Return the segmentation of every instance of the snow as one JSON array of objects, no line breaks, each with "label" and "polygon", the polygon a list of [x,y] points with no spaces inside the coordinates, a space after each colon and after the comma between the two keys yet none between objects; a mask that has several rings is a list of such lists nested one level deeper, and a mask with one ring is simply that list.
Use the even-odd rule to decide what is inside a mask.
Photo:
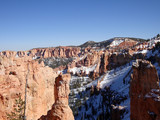
[{"label": "snow", "polygon": [[155,92],[160,92],[160,90],[158,89],[153,89],[150,91]]},{"label": "snow", "polygon": [[144,50],[140,51],[134,52],[134,54],[140,54],[140,53],[142,54],[146,54],[146,59],[150,58],[152,56],[157,56],[155,55],[160,56],[159,51],[160,50],[155,50],[152,54],[152,50]]},{"label": "snow", "polygon": [[[92,120],[96,120],[97,119],[97,115],[98,116],[102,113],[102,109],[99,109],[100,106],[102,106],[102,102],[99,101],[102,101],[103,98],[102,98],[101,94],[100,94],[96,96],[92,96],[92,100],[91,98],[88,102],[87,100],[87,104],[89,104],[93,105],[94,109],[97,110],[95,114],[92,113],[92,107],[89,107],[87,111],[86,111],[85,107],[82,107],[80,111],[77,112],[82,113],[80,114],[77,116],[76,116],[75,120],[79,120],[83,117],[82,116],[84,117],[84,114],[92,115]],[[89,120],[91,120],[90,118]]]},{"label": "snow", "polygon": [[150,98],[151,96],[147,94],[146,93],[145,98]]},{"label": "snow", "polygon": [[72,92],[73,90],[74,94],[78,94],[78,93],[86,90],[87,86],[88,85],[83,85],[88,83],[92,81],[91,80],[89,77],[78,77],[72,76],[71,78],[70,85],[77,83],[75,82],[80,82],[80,87],[78,88],[74,88],[70,91]]},{"label": "snow", "polygon": [[151,66],[153,65],[149,64],[148,63],[147,68],[151,68]]},{"label": "snow", "polygon": [[[128,111],[128,113],[124,115],[124,116],[123,120],[130,120],[130,99],[129,97],[126,101],[120,104],[121,106],[125,106]],[[129,87],[127,91],[128,92],[129,92]],[[129,94],[130,93],[128,93],[128,94]]]},{"label": "snow", "polygon": [[100,84],[100,86],[103,90],[104,87],[112,85],[113,89],[115,90],[119,89],[120,86],[119,86],[122,82],[123,84],[123,79],[130,70],[131,68],[131,66],[128,66],[124,68],[121,70],[117,70],[119,71],[114,72],[114,70],[109,71],[106,75],[104,79]]},{"label": "snow", "polygon": [[[111,90],[114,90],[120,94],[127,96],[127,99],[123,102],[120,103],[120,106],[122,106],[128,111],[124,113],[124,118],[121,120],[130,120],[130,106],[129,89],[130,85],[129,83],[131,78],[130,77],[130,76],[132,72],[132,66],[126,65],[123,66],[118,68],[117,68],[114,70],[107,71],[106,73],[99,78],[84,86],[78,89],[78,90],[83,91],[85,92],[85,88],[93,86],[96,86],[98,81],[102,81],[100,83],[100,88],[103,89],[106,87],[110,87]],[[90,97],[88,102],[86,103],[88,104],[92,104],[97,111],[97,112],[94,116],[93,114],[93,119],[96,119],[98,115],[102,113],[101,109],[98,108],[100,105],[102,97],[101,95],[96,95],[98,96],[91,96],[96,98],[92,98]],[[136,52],[133,54],[140,54],[138,53],[146,54],[146,58],[148,58],[152,56],[156,56],[160,55],[158,50],[155,50],[152,54],[152,50],[143,50],[141,51]],[[96,65],[89,67],[85,67],[83,66],[79,68],[74,67],[76,68],[71,69],[75,74],[77,71],[80,72],[80,70],[85,71],[88,73],[87,71],[94,71],[94,70],[96,67]],[[83,106],[79,112],[79,117],[78,115],[77,119],[80,119],[82,115],[83,117],[85,112],[87,114],[92,114],[92,112],[91,108],[88,108],[88,110],[84,109],[84,107]],[[153,97],[156,99],[154,100],[160,101],[160,96],[154,93],[149,93],[151,94],[148,94],[144,97]],[[160,68],[157,62],[154,64],[156,68],[159,75],[160,77]],[[159,92],[158,90],[154,89],[152,89],[152,92]],[[114,46],[115,45],[119,43],[115,43],[116,41],[113,42]],[[148,67],[150,67],[149,65]]]},{"label": "snow", "polygon": [[114,40],[110,45],[111,47],[116,46],[117,46],[121,43],[125,41],[123,40]]},{"label": "snow", "polygon": [[57,71],[57,75],[58,74],[62,73],[62,71]]},{"label": "snow", "polygon": [[159,98],[159,95],[158,95],[154,93],[150,93],[152,97]]},{"label": "snow", "polygon": [[87,54],[79,58],[79,60],[82,60],[86,58],[87,56]]},{"label": "snow", "polygon": [[141,50],[143,51],[134,52],[134,54],[140,54],[138,53],[144,54],[148,53],[148,50]]},{"label": "snow", "polygon": [[87,73],[85,74],[89,74],[89,72],[94,71],[97,65],[98,64],[96,64],[92,66],[87,68],[88,67],[83,67],[83,70]]},{"label": "snow", "polygon": [[146,58],[148,58],[152,56],[152,50],[148,50],[147,55],[146,53]]},{"label": "snow", "polygon": [[153,56],[157,55],[159,52],[157,49],[156,51],[153,51],[155,52],[151,55]]},{"label": "snow", "polygon": [[[125,113],[124,116],[123,120],[130,120],[130,105],[129,90],[130,84],[128,82],[130,81],[131,67],[132,67],[131,65],[129,66],[125,65],[127,66],[122,66],[120,69],[120,67],[115,70],[117,71],[112,70],[107,72],[107,73],[103,75],[98,79],[89,84],[88,83],[87,87],[91,87],[91,85],[95,86],[97,85],[97,81],[99,80],[99,81],[101,80],[100,84],[100,88],[103,89],[107,86],[109,87],[109,85],[111,89],[117,91],[118,93],[122,93],[122,94],[127,96],[127,100],[126,100],[119,105],[124,107],[125,107],[125,108],[128,112]],[[99,95],[99,98],[97,97],[96,99],[100,99],[101,98]],[[123,79],[125,78],[125,84],[123,80]],[[96,105],[95,102],[92,104]],[[100,110],[99,112],[101,112]]]},{"label": "snow", "polygon": [[83,66],[81,67],[75,67],[71,69],[70,68],[70,72],[74,73],[72,74],[79,73],[81,72],[81,70],[87,74],[89,74],[89,72],[94,71],[97,65],[96,63],[95,65],[88,67]]},{"label": "snow", "polygon": [[[83,85],[83,84],[79,87],[75,89],[71,89],[71,93],[73,93],[77,99],[73,99],[72,102],[76,103],[78,99],[79,101],[80,99],[82,104],[80,110],[78,110],[78,116],[76,116],[76,120],[83,118],[85,118],[81,116],[87,115],[91,115],[92,113],[92,107],[90,107],[86,110],[85,105],[84,107],[83,103],[88,104],[86,105],[92,104],[95,110],[96,110],[96,114],[91,117],[94,119],[95,119],[104,111],[98,107],[102,106],[102,98],[103,98],[101,94],[93,96],[86,96],[89,97],[86,101],[84,100],[81,100],[82,98],[80,97],[79,93],[84,94],[90,94],[90,90],[88,91],[87,92],[87,88],[93,86],[91,85],[96,86],[98,81],[102,81],[100,83],[100,88],[103,89],[107,86],[111,88],[110,89],[115,91],[119,93],[117,94],[121,94],[125,96],[126,96],[127,99],[123,102],[120,103],[120,106],[124,107],[126,110],[125,114],[124,112],[124,116],[123,120],[130,120],[130,106],[129,89],[130,85],[129,83],[130,79],[130,75],[132,71],[132,65],[127,64],[125,65],[120,67],[113,70],[108,71],[103,75],[97,79],[93,81],[87,82],[88,77],[76,77],[72,76],[71,83],[72,84],[77,81],[77,78],[79,78],[80,83],[87,83]],[[93,71],[95,70],[97,65],[92,65],[94,66],[86,67],[83,66],[78,68],[76,67],[69,70],[75,74],[76,72],[85,71],[87,74],[89,71]],[[80,81],[83,79],[83,82]]]},{"label": "snow", "polygon": [[38,58],[36,55],[32,58],[34,60]]},{"label": "snow", "polygon": [[81,69],[81,68],[73,67],[75,68],[70,69],[70,72],[74,73],[72,74],[79,73]]},{"label": "snow", "polygon": [[16,56],[17,59],[19,57],[17,53]]},{"label": "snow", "polygon": [[160,78],[160,68],[159,63],[155,62],[157,63],[152,64],[156,67],[157,72]]},{"label": "snow", "polygon": [[[155,101],[160,101],[160,97],[158,93],[159,93],[159,89],[152,89],[151,91],[153,92],[150,92],[144,96],[147,98],[149,98],[153,97]],[[154,92],[155,92],[155,93],[154,94]]]},{"label": "snow", "polygon": [[160,42],[160,40],[154,40],[155,44],[156,43]]},{"label": "snow", "polygon": [[99,78],[98,79],[91,82],[92,83],[87,84],[87,88],[89,88],[93,85],[94,86],[96,86],[98,81],[102,79],[102,78],[107,74],[103,75]]},{"label": "snow", "polygon": [[148,114],[152,115],[156,115],[154,114],[156,113],[148,111]]},{"label": "snow", "polygon": [[114,70],[109,71],[105,76],[103,81],[100,84],[100,86],[102,89],[107,86],[110,86],[112,90],[115,90],[124,95],[129,96],[127,97],[128,99],[124,101],[124,102],[120,104],[120,106],[124,106],[128,111],[129,112],[125,114],[123,120],[130,120],[130,103],[129,92],[129,88],[130,84],[128,83],[126,85],[126,82],[124,85],[123,80],[123,78],[128,74],[128,75],[126,79],[124,80],[128,80],[128,82],[130,81],[130,76],[131,72],[129,75],[128,73],[130,72],[132,66],[127,66],[120,70],[120,69],[119,67],[115,73],[114,74]]}]

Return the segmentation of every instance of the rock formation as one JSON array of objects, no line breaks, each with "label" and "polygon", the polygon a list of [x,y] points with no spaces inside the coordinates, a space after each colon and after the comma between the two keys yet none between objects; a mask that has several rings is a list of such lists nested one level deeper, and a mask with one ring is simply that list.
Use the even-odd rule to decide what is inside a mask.
[{"label": "rock formation", "polygon": [[101,52],[93,51],[91,53],[87,54],[82,58],[84,59],[82,59],[78,61],[77,60],[76,66],[79,67],[77,66],[82,65],[88,67],[92,65],[96,64],[97,60],[101,59],[100,58],[101,53],[102,55],[102,50]]},{"label": "rock formation", "polygon": [[80,66],[90,67],[94,65],[96,65],[96,69],[95,67],[94,71],[90,71],[89,76],[93,79],[95,79],[106,72],[108,70],[110,70],[114,68],[118,67],[122,65],[124,65],[132,60],[132,56],[128,53],[130,52],[122,53],[120,52],[110,53],[110,51],[106,50],[99,50],[101,51],[92,50],[92,52],[85,55],[79,59],[76,60],[78,61],[73,61],[70,65],[66,66],[70,69],[74,67],[82,67]]},{"label": "rock formation", "polygon": [[74,117],[72,111],[69,106],[68,103],[68,96],[70,91],[69,86],[69,82],[71,78],[70,74],[66,74],[64,75],[60,75],[56,78],[54,87],[54,91],[55,103],[53,105],[51,110],[49,110],[46,116],[42,116],[39,120],[74,120]]},{"label": "rock formation", "polygon": [[126,40],[118,45],[118,47],[124,49],[125,48],[129,48],[135,46],[138,42],[130,39],[126,39]]},{"label": "rock formation", "polygon": [[109,63],[109,54],[110,53],[106,52],[105,53],[101,55],[100,66],[99,73],[102,74],[107,71],[107,67]]},{"label": "rock formation", "polygon": [[54,101],[54,96],[49,95],[54,93],[54,89],[55,77],[57,76],[54,71],[50,68],[49,67],[45,67],[43,62],[39,63],[38,61],[34,60],[33,60],[29,57],[14,57],[16,58],[9,56],[5,57],[5,56],[1,57],[0,55],[0,120],[6,120],[6,113],[9,113],[14,109],[15,99],[19,98],[20,95],[24,101],[25,86],[26,80],[27,73],[28,74],[27,95],[27,99],[26,103],[27,105],[26,112],[27,120],[34,120],[39,118],[42,114],[46,114],[46,111],[50,109],[55,100]]},{"label": "rock formation", "polygon": [[125,65],[127,63],[131,61],[132,57],[129,53],[125,53],[118,52],[111,54],[110,54],[109,58],[107,59],[109,59],[109,63],[107,67],[109,69],[121,66],[121,65]]},{"label": "rock formation", "polygon": [[131,76],[132,78],[130,89],[130,94],[131,102],[130,101],[131,108],[130,106],[131,112],[130,119],[133,120],[159,120],[160,118],[160,97],[159,80],[158,75],[156,69],[150,62],[143,60],[137,60],[136,63],[133,64],[133,75]]},{"label": "rock formation", "polygon": [[[55,48],[38,48],[27,51],[20,51],[16,52],[12,51],[6,51],[0,52],[0,54],[2,57],[13,58],[17,58],[30,57],[30,59],[43,58],[58,57],[65,58],[76,57],[76,60],[66,66],[68,67],[66,68],[70,69],[74,67],[79,67],[84,66],[89,67],[93,65],[97,64],[96,69],[96,74],[102,75],[104,73],[109,69],[111,69],[125,64],[131,60],[131,55],[128,53],[122,54],[121,52],[111,53],[107,50],[97,50],[99,51],[89,48],[85,48],[84,50],[80,50],[82,49],[78,47],[57,47]],[[54,69],[54,71],[61,71],[67,67],[65,66],[59,66],[59,67]]]},{"label": "rock formation", "polygon": [[80,52],[81,48],[79,47],[54,47],[50,48],[37,48],[27,51],[20,51],[16,52],[12,51],[4,51],[0,52],[0,56],[13,57],[21,57],[30,56],[32,58],[40,57],[41,58],[58,57],[64,57],[66,58],[78,56],[78,55],[81,51]]}]

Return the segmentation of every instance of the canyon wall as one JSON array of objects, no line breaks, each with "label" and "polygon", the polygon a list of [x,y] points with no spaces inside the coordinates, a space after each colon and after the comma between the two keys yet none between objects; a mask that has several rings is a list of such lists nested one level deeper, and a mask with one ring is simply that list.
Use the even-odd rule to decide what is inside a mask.
[{"label": "canyon wall", "polygon": [[[57,75],[55,73],[51,68],[44,66],[43,62],[39,63],[38,61],[34,60],[30,57],[25,56],[25,57],[18,58],[20,57],[12,57],[9,55],[13,53],[11,52],[7,57],[5,56],[0,56],[0,120],[6,120],[6,113],[10,113],[14,109],[15,99],[19,98],[20,95],[24,101],[26,79],[28,79],[27,90],[27,99],[26,103],[27,105],[26,112],[27,120],[34,120],[39,118],[42,114],[46,114],[46,111],[50,109],[55,100],[54,95],[54,87],[55,79]],[[15,54],[14,51],[13,54]]]},{"label": "canyon wall", "polygon": [[54,47],[50,48],[36,48],[31,50],[25,51],[17,51],[19,52],[11,51],[4,51],[0,52],[0,56],[13,57],[20,57],[29,56],[34,59],[35,58],[39,57],[42,58],[57,57],[64,57],[66,58],[78,56],[81,52],[81,48],[79,47]]},{"label": "canyon wall", "polygon": [[75,63],[74,61],[74,65],[72,64],[71,63],[72,67],[69,66],[69,68],[78,67],[84,66],[87,67],[97,64],[97,66],[94,72],[95,72],[100,75],[104,73],[108,70],[118,67],[122,65],[124,65],[132,60],[132,55],[129,54],[129,52],[125,53],[118,52],[114,53],[110,53],[110,52],[106,50],[104,51],[100,50],[102,51],[92,51],[92,53],[87,54],[87,55]]},{"label": "canyon wall", "polygon": [[131,77],[132,78],[130,88],[130,97],[131,99],[130,104],[130,108],[131,112],[130,117],[131,120],[159,120],[160,118],[160,95],[159,80],[157,72],[155,67],[149,62],[145,60],[137,60],[133,65],[133,73]]}]

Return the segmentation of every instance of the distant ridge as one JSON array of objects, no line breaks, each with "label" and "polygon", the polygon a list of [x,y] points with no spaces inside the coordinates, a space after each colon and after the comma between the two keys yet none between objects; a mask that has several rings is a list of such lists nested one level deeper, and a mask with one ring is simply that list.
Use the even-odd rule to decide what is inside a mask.
[{"label": "distant ridge", "polygon": [[98,43],[94,42],[96,41],[88,41],[83,44],[78,47],[82,47],[93,46]]},{"label": "distant ridge", "polygon": [[67,47],[78,47],[85,48],[89,46],[94,47],[103,47],[101,48],[109,46],[113,41],[122,40],[126,39],[130,39],[138,42],[143,42],[147,40],[145,39],[140,38],[128,37],[115,37],[113,38],[99,42],[92,41],[88,41],[82,44],[77,46],[73,45],[66,46],[62,46],[48,47],[41,47],[33,48],[30,50],[37,49],[41,49],[52,48],[50,49],[54,48]]},{"label": "distant ridge", "polygon": [[88,46],[95,47],[106,47],[110,45],[113,41],[122,40],[130,39],[138,42],[143,42],[147,40],[145,39],[140,38],[126,37],[115,37],[108,40],[105,40],[100,42],[90,41],[88,41],[83,44],[78,46],[79,47],[80,47],[84,48]]}]

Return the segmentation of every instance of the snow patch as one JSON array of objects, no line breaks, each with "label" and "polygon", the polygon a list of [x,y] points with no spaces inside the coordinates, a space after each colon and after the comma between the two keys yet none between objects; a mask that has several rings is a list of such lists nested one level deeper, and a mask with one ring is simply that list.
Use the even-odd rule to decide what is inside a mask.
[{"label": "snow patch", "polygon": [[88,67],[84,67],[84,66],[77,68],[79,67],[75,67],[71,69],[70,68],[70,72],[72,72],[74,74],[82,72],[81,71],[81,70],[87,74],[88,74],[92,71],[94,71],[97,65],[96,63],[95,65]]},{"label": "snow patch", "polygon": [[114,40],[110,45],[111,47],[116,46],[117,46],[121,43],[125,41],[123,40]]}]

